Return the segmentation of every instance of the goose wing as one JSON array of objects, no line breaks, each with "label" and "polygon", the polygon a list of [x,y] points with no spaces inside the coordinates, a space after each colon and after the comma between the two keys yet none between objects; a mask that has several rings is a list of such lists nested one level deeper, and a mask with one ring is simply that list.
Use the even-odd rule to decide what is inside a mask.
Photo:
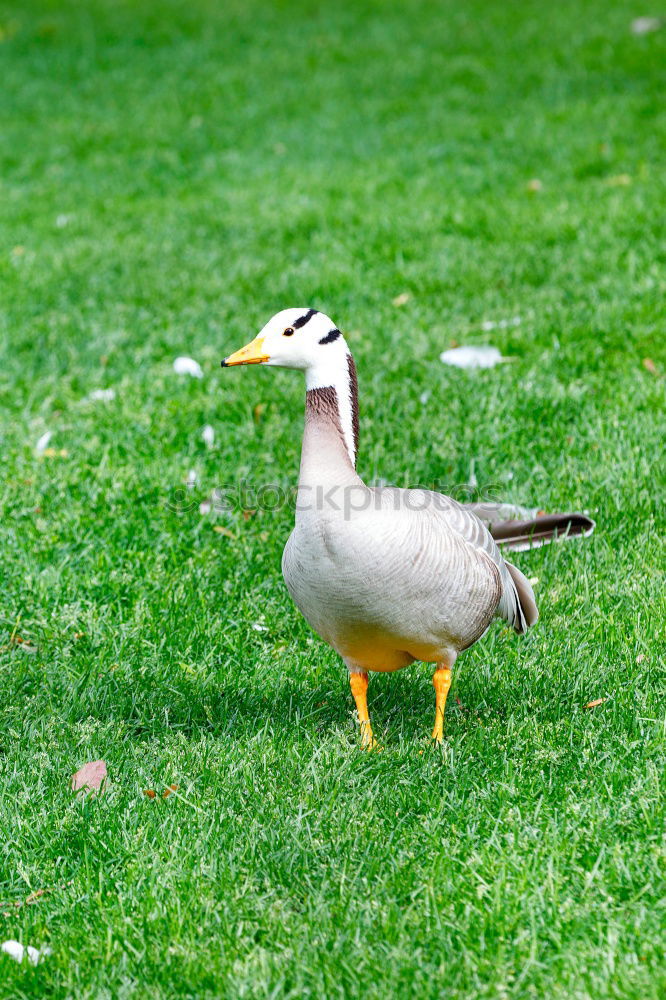
[{"label": "goose wing", "polygon": [[430,519],[434,530],[440,529],[452,531],[465,541],[474,553],[486,555],[498,569],[502,584],[502,593],[497,613],[520,634],[538,620],[538,612],[532,588],[525,576],[514,566],[503,558],[495,539],[474,512],[446,495],[423,489],[401,489],[390,487],[380,487],[381,491],[390,504],[403,504],[410,510]]}]

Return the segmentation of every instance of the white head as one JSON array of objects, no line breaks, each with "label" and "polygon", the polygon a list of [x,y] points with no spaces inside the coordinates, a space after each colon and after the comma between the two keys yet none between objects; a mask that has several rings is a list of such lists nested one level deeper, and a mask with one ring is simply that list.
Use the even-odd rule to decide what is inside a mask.
[{"label": "white head", "polygon": [[337,385],[347,370],[349,350],[343,336],[330,318],[314,309],[302,308],[284,309],[272,317],[253,341],[222,361],[222,367],[246,364],[260,364],[300,370],[306,372],[306,384],[308,389]]},{"label": "white head", "polygon": [[334,387],[340,425],[351,462],[355,463],[358,432],[358,409],[355,367],[348,347],[341,333],[330,318],[314,309],[294,308],[283,310],[272,317],[253,341],[223,360],[222,367],[249,364],[262,364],[305,371],[307,391]]}]

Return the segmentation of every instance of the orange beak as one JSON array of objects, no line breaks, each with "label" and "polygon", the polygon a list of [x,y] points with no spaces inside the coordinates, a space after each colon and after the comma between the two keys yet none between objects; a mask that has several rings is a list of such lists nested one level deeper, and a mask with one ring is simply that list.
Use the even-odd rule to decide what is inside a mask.
[{"label": "orange beak", "polygon": [[221,363],[221,367],[229,367],[237,365],[256,364],[264,363],[269,360],[269,356],[263,350],[264,337],[256,337],[253,341],[226,358]]}]

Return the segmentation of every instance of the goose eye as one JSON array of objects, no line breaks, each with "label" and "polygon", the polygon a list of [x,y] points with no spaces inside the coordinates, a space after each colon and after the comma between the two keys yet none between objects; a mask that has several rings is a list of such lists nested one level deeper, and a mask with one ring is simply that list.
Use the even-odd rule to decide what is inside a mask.
[{"label": "goose eye", "polygon": [[288,327],[283,331],[283,336],[288,337],[292,336],[293,335],[295,331],[293,327]]}]

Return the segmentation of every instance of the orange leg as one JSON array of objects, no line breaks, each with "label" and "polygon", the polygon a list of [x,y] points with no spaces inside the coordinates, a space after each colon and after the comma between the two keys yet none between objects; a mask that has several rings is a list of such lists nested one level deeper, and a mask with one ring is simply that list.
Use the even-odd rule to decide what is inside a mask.
[{"label": "orange leg", "polygon": [[373,733],[368,712],[367,700],[368,678],[367,672],[352,672],[350,675],[350,686],[355,702],[359,720],[361,733],[361,747],[369,750],[375,747],[376,742]]},{"label": "orange leg", "polygon": [[436,714],[435,723],[432,735],[432,739],[438,743],[442,743],[445,707],[448,694],[451,684],[451,670],[447,667],[439,665],[433,676],[433,685],[435,689],[436,697]]}]

